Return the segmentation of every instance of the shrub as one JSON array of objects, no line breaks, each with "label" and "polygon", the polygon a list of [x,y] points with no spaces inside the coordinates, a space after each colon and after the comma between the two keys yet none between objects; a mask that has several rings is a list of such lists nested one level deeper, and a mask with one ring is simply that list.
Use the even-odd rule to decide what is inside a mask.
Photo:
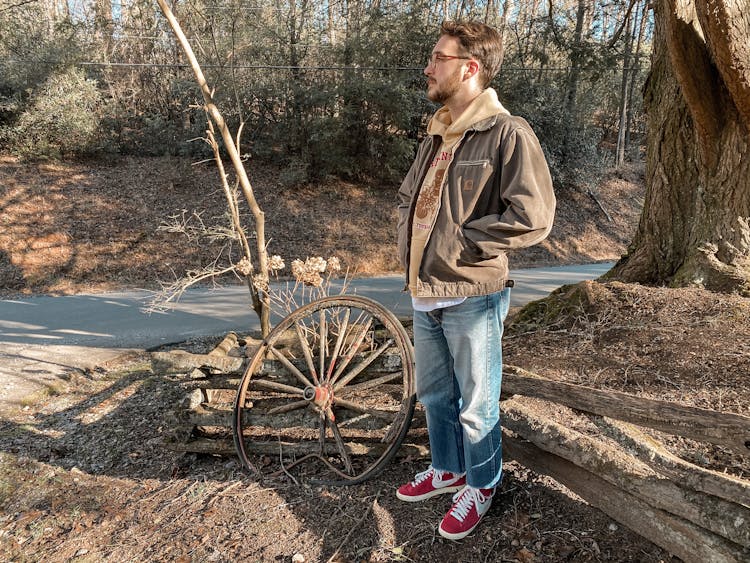
[{"label": "shrub", "polygon": [[29,159],[57,158],[66,154],[86,154],[98,149],[100,110],[102,98],[95,81],[86,78],[82,70],[70,68],[50,76],[38,89],[33,92],[28,107],[21,114],[15,125],[9,128],[5,136],[9,143],[11,151],[24,158]]}]

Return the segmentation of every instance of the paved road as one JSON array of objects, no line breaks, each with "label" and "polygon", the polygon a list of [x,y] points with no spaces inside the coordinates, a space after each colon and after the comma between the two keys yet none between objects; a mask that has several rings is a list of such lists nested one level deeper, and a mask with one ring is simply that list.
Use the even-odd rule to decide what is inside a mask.
[{"label": "paved road", "polygon": [[[167,343],[183,341],[192,337],[221,334],[230,331],[246,332],[258,328],[257,318],[249,306],[247,288],[236,286],[212,290],[198,289],[189,291],[169,311],[150,314],[144,311],[152,294],[146,291],[135,291],[55,297],[44,296],[0,301],[0,401],[14,399],[30,384],[37,386],[43,385],[72,370],[92,368],[127,352],[152,348]],[[597,277],[608,270],[612,263],[590,265],[527,269],[511,272],[516,284],[512,292],[512,305],[519,305],[543,297],[559,286]],[[393,276],[353,280],[350,292],[371,297],[400,315],[410,314],[409,296],[402,292],[403,276]]]}]

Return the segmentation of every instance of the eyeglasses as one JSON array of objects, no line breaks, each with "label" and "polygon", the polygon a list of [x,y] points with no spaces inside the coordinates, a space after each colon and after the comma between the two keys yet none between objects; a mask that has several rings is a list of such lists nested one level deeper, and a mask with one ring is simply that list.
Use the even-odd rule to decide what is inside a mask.
[{"label": "eyeglasses", "polygon": [[427,63],[427,67],[433,66],[440,62],[451,60],[471,60],[473,57],[444,55],[439,53],[432,53],[429,58]]}]

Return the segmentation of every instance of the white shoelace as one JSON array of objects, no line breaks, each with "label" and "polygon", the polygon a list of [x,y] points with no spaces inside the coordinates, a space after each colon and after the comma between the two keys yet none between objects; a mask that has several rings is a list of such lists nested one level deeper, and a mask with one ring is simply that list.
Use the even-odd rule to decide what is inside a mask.
[{"label": "white shoelace", "polygon": [[472,507],[477,503],[483,503],[487,500],[484,494],[478,489],[467,486],[456,494],[453,498],[454,505],[451,510],[452,515],[460,522],[463,522]]},{"label": "white shoelace", "polygon": [[428,469],[415,475],[415,477],[413,481],[413,485],[417,485],[424,481],[428,478],[433,474],[440,478],[444,472],[440,470],[435,469],[430,465]]}]

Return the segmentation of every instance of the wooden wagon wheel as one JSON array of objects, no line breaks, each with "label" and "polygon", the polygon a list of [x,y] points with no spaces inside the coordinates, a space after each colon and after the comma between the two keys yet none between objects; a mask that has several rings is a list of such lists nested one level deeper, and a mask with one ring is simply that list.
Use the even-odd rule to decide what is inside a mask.
[{"label": "wooden wagon wheel", "polygon": [[380,473],[397,451],[409,428],[415,405],[412,345],[408,335],[396,317],[381,305],[371,299],[355,296],[336,296],[316,300],[294,311],[278,324],[259,347],[242,378],[236,395],[233,419],[234,442],[239,456],[246,468],[264,472],[300,471],[313,481],[333,485],[357,484]]}]

